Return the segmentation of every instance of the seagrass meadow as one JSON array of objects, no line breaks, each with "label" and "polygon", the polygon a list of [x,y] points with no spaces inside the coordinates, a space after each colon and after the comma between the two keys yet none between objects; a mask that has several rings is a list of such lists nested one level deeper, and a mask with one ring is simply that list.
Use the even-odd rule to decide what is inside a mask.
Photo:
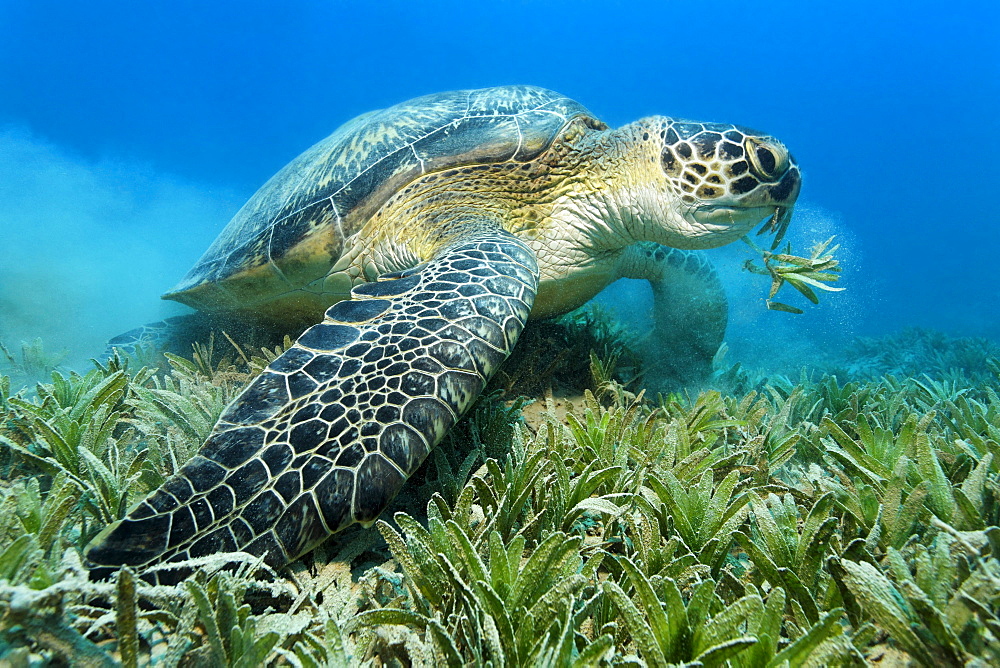
[{"label": "seagrass meadow", "polygon": [[198,448],[229,399],[281,349],[250,353],[218,337],[195,347],[191,357],[115,356],[83,374],[61,370],[39,342],[3,351],[0,392],[0,663],[13,665],[559,666],[581,665],[665,666],[999,665],[1000,644],[1000,350],[986,340],[953,338],[923,329],[855,342],[839,361],[792,378],[717,362],[710,389],[656,392],[631,339],[603,314],[592,309],[528,328],[516,354],[464,420],[432,455],[373,529],[348,529],[299,562],[277,573],[250,556],[200,559],[193,575],[177,586],[152,586],[127,568],[106,582],[91,580],[80,555],[90,538],[178,468]]}]

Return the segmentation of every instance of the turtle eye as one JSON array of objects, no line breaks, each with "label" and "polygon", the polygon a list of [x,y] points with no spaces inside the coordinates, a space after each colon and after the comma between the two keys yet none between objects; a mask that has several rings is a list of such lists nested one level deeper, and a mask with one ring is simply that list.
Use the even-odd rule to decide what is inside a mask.
[{"label": "turtle eye", "polygon": [[788,153],[783,148],[754,137],[748,137],[745,142],[746,155],[748,156],[752,170],[756,176],[765,181],[776,181],[789,167]]}]

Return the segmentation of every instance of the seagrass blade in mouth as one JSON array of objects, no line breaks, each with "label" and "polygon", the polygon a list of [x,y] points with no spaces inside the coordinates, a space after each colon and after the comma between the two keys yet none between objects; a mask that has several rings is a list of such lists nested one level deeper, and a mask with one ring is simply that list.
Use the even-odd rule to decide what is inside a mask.
[{"label": "seagrass blade in mouth", "polygon": [[792,213],[792,207],[782,207],[778,206],[775,210],[774,214],[764,221],[757,233],[759,235],[773,232],[775,236],[772,242],[771,250],[776,249],[783,240],[790,222]]}]

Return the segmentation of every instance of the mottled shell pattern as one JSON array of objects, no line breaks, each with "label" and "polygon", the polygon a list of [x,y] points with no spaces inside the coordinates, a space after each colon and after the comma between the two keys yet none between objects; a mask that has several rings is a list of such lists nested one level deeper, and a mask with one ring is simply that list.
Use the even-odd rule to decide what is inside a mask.
[{"label": "mottled shell pattern", "polygon": [[582,105],[555,92],[532,86],[508,86],[489,89],[445,92],[421,97],[353,119],[296,158],[274,176],[245,204],[193,268],[166,296],[205,311],[243,308],[322,278],[344,253],[345,244],[394,193],[424,173],[465,165],[532,160],[548,147],[561,128],[574,117],[591,115]]}]

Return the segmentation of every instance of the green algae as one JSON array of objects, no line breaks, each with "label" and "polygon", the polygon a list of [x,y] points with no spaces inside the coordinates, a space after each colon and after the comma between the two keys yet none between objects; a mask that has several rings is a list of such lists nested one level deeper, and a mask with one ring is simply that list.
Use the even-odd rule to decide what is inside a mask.
[{"label": "green algae", "polygon": [[[932,332],[904,333],[857,376],[806,374],[796,382],[743,379],[737,388],[721,368],[715,380],[724,389],[646,398],[635,379],[642,373],[613,328],[598,329],[583,360],[591,388],[570,414],[558,415],[552,398],[531,424],[521,417],[524,400],[506,404],[496,391],[488,392],[421,469],[374,530],[350,529],[283,571],[273,572],[248,555],[224,571],[222,558],[202,558],[194,576],[180,586],[152,586],[125,570],[110,581],[92,581],[80,562],[80,552],[93,535],[178,468],[200,443],[225,405],[276,351],[253,354],[208,342],[187,359],[168,355],[160,371],[119,355],[83,374],[48,369],[50,381],[13,391],[9,370],[0,381],[0,660],[27,666],[62,661],[101,665],[466,665],[861,665],[876,648],[892,644],[918,663],[989,665],[1000,662],[1000,363],[989,343],[941,338]],[[517,393],[517,374],[537,385],[541,353],[528,351],[532,374],[509,369],[499,388]],[[582,362],[568,355],[565,363],[542,368],[550,385],[569,382]],[[928,372],[919,378],[893,374],[899,358]],[[573,331],[541,335],[563,348]],[[589,332],[600,315],[575,316]],[[913,343],[903,358],[899,338]]]}]

